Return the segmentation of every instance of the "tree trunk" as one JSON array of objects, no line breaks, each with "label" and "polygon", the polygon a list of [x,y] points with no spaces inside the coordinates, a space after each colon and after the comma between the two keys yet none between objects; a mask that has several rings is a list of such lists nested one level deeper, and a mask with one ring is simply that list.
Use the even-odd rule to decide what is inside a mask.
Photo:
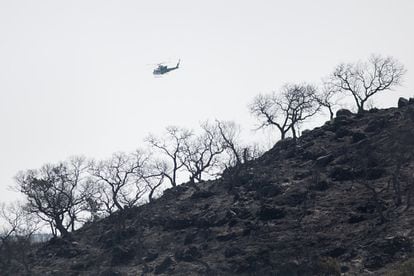
[{"label": "tree trunk", "polygon": [[65,237],[69,235],[69,232],[67,230],[63,225],[62,220],[58,217],[54,219],[57,230],[59,231],[62,237]]},{"label": "tree trunk", "polygon": [[361,101],[358,105],[358,113],[362,113],[366,110],[364,110],[364,105],[365,101]]},{"label": "tree trunk", "polygon": [[296,139],[297,137],[296,131],[294,127],[293,128],[293,125],[291,129],[293,138]]},{"label": "tree trunk", "polygon": [[333,111],[331,107],[328,107],[330,115],[330,120],[333,120],[334,116],[334,115]]},{"label": "tree trunk", "polygon": [[123,210],[123,208],[120,204],[117,199],[116,194],[113,194],[113,201],[115,205],[119,210]]}]

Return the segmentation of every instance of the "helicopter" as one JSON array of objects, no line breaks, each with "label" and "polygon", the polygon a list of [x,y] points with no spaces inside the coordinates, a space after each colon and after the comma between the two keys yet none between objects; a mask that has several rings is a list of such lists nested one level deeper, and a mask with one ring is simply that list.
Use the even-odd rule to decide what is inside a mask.
[{"label": "helicopter", "polygon": [[179,60],[175,67],[169,67],[165,65],[163,65],[163,63],[158,64],[158,67],[154,69],[153,74],[156,75],[162,75],[174,70],[178,69],[180,64],[180,60]]}]

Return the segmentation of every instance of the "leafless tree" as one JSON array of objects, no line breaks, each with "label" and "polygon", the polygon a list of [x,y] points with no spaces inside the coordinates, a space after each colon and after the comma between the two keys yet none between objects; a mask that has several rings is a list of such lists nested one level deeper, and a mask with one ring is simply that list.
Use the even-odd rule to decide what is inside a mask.
[{"label": "leafless tree", "polygon": [[38,170],[28,170],[24,172],[20,172],[16,177],[17,187],[26,197],[27,201],[27,207],[30,212],[34,213],[45,222],[49,223],[53,234],[57,234],[56,229],[63,236],[69,235],[68,229],[75,229],[75,222],[79,221],[78,214],[85,209],[81,207],[85,203],[85,199],[90,196],[89,185],[90,183],[83,178],[86,171],[86,163],[84,158],[73,158],[68,162],[63,162],[56,165],[50,164],[45,165]]},{"label": "leafless tree", "polygon": [[4,245],[6,241],[13,237],[18,237],[18,236],[30,238],[39,228],[39,223],[36,217],[26,211],[23,204],[18,202],[14,202],[8,204],[0,203],[0,221],[2,222],[2,226],[0,228],[0,248]]},{"label": "leafless tree", "polygon": [[131,207],[139,202],[139,201],[146,192],[144,177],[145,168],[149,158],[147,154],[142,151],[137,150],[136,152],[130,154],[122,153],[122,152],[113,154],[112,157],[106,160],[98,162],[92,162],[90,165],[90,172],[95,179],[95,183],[99,188],[100,200],[99,204],[105,206],[105,211],[109,214],[113,213],[116,210],[122,210],[126,207]]},{"label": "leafless tree", "polygon": [[162,162],[165,169],[163,175],[169,180],[170,184],[174,187],[178,184],[177,179],[179,170],[183,168],[184,165],[182,161],[183,159],[181,155],[183,150],[184,146],[193,135],[192,132],[184,128],[180,128],[175,126],[167,127],[166,132],[162,138],[151,135],[145,139],[152,148],[157,150],[161,155],[163,159]]},{"label": "leafless tree", "polygon": [[216,120],[215,124],[221,141],[222,146],[225,150],[228,156],[227,160],[224,165],[225,168],[236,166],[251,160],[260,156],[261,152],[257,145],[249,146],[245,146],[242,142],[240,137],[241,133],[241,129],[239,125],[232,121],[224,121]]},{"label": "leafless tree", "polygon": [[0,271],[8,275],[13,273],[14,268],[22,267],[25,272],[25,275],[31,275],[31,271],[28,259],[28,255],[32,249],[32,237],[35,232],[39,230],[40,226],[38,218],[34,215],[26,211],[26,210],[23,204],[19,202],[15,202],[7,204],[1,203],[0,204]]},{"label": "leafless tree", "polygon": [[201,125],[202,132],[199,136],[195,136],[190,139],[185,140],[182,149],[182,153],[179,157],[183,165],[190,175],[190,182],[201,181],[203,173],[207,173],[211,170],[214,170],[218,164],[218,157],[225,149],[221,141],[217,128],[212,124],[206,122]]},{"label": "leafless tree", "polygon": [[165,162],[157,160],[154,160],[148,167],[144,176],[144,180],[147,186],[148,192],[148,198],[149,202],[153,202],[155,196],[157,191],[161,188],[165,181],[166,177],[165,177],[168,171],[168,166]]},{"label": "leafless tree", "polygon": [[358,112],[363,112],[365,103],[374,95],[382,91],[391,90],[392,88],[401,84],[403,76],[406,71],[403,65],[395,59],[391,57],[384,57],[377,55],[371,55],[367,62],[348,63],[344,63],[337,66],[332,74],[331,74],[329,82],[332,87],[343,92],[351,94],[357,106]]},{"label": "leafless tree", "polygon": [[315,95],[317,103],[322,107],[328,109],[331,121],[334,117],[334,110],[340,106],[339,102],[343,93],[341,91],[338,87],[334,86],[330,81],[325,80],[322,87]]},{"label": "leafless tree", "polygon": [[250,106],[250,112],[262,122],[259,128],[270,126],[274,126],[278,128],[281,135],[281,139],[285,139],[287,132],[291,130],[293,138],[297,138],[297,129],[304,121],[313,116],[319,111],[319,105],[316,100],[315,94],[316,90],[312,85],[304,84],[286,84],[282,89],[280,94],[258,95]]}]

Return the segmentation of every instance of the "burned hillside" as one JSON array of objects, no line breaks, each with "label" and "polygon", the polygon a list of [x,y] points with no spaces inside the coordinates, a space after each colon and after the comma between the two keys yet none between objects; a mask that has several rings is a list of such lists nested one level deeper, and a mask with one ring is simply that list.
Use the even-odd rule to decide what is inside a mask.
[{"label": "burned hillside", "polygon": [[283,139],[261,157],[226,170],[218,180],[183,184],[165,191],[163,196],[144,206],[127,208],[99,221],[87,224],[64,238],[55,238],[29,253],[26,266],[15,264],[1,275],[29,274],[33,275],[280,275],[360,275],[374,273],[379,276],[399,270],[403,263],[413,258],[414,232],[414,138],[414,101],[400,100],[399,107],[382,110],[375,109],[357,114],[344,110],[338,111],[336,117],[322,126],[303,133],[298,139]]}]

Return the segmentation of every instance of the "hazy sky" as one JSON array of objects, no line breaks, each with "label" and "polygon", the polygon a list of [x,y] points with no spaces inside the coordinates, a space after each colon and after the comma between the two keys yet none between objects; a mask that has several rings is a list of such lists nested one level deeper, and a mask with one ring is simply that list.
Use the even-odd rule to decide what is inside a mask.
[{"label": "hazy sky", "polygon": [[[401,95],[408,97],[414,95],[414,15],[414,0],[364,0],[342,1],[327,0],[301,1],[211,1],[178,0],[168,1],[43,0],[0,0],[0,201],[8,201],[16,196],[6,188],[13,183],[13,176],[20,170],[36,168],[47,162],[57,162],[73,155],[101,158],[106,157],[116,151],[130,151],[143,144],[142,139],[150,132],[159,133],[168,125],[195,127],[201,120],[218,118],[238,121],[246,130],[246,136],[253,136],[254,121],[250,116],[246,106],[257,93],[274,91],[286,82],[317,82],[340,62],[355,61],[366,58],[372,53],[391,55],[400,60],[408,69],[403,87],[375,99],[378,106],[394,106]],[[161,78],[153,78],[150,64],[165,61],[175,64],[179,57],[182,61],[182,68]]]}]

